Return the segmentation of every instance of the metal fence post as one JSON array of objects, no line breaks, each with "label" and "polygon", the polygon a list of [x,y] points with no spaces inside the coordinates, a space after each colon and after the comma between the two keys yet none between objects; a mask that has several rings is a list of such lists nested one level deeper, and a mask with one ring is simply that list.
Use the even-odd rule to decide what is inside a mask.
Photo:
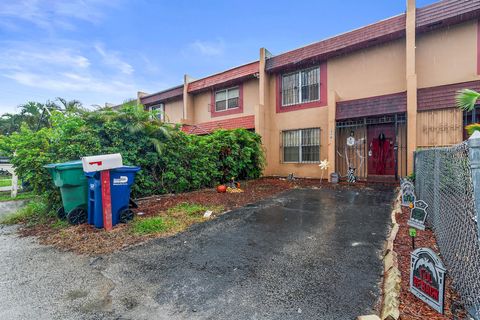
[{"label": "metal fence post", "polygon": [[434,164],[434,171],[433,194],[433,213],[430,217],[430,222],[435,226],[437,225],[436,221],[439,217],[440,203],[440,178],[441,170],[440,163],[441,155],[439,150],[435,150],[434,153],[435,157]]},{"label": "metal fence post", "polygon": [[472,179],[474,191],[475,210],[477,219],[477,227],[479,242],[480,240],[480,131],[475,131],[468,140],[469,152],[469,156],[472,175]]}]

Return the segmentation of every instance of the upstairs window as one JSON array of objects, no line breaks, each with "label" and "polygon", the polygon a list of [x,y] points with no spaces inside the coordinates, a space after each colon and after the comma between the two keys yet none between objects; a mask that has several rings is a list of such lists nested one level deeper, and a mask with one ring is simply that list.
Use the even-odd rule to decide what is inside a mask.
[{"label": "upstairs window", "polygon": [[283,161],[293,163],[315,163],[319,162],[320,156],[320,128],[309,128],[311,129],[290,130],[282,132],[283,148]]},{"label": "upstairs window", "polygon": [[156,115],[159,120],[164,121],[165,117],[165,107],[164,103],[161,103],[150,107],[150,111],[157,111],[157,113]]},{"label": "upstairs window", "polygon": [[239,107],[239,87],[237,86],[238,87],[227,88],[229,89],[220,90],[215,92],[215,111],[223,111],[231,109],[234,109]]},{"label": "upstairs window", "polygon": [[318,67],[306,69],[283,75],[282,76],[282,106],[287,106],[316,101],[320,100],[320,68]]}]

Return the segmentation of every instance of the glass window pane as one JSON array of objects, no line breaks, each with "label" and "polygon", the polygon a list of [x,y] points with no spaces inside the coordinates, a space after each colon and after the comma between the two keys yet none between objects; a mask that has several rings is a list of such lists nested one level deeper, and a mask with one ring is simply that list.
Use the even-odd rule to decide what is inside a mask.
[{"label": "glass window pane", "polygon": [[233,98],[228,100],[228,109],[236,108],[240,105],[238,105],[238,100],[240,99],[236,98]]},{"label": "glass window pane", "polygon": [[239,96],[239,89],[237,86],[236,88],[228,89],[228,99],[234,98],[238,98]]},{"label": "glass window pane", "polygon": [[300,144],[300,134],[299,130],[293,130],[289,131],[284,131],[283,134],[283,146],[287,146],[288,147],[293,146],[297,146],[297,148]]},{"label": "glass window pane", "polygon": [[224,100],[220,101],[217,101],[216,104],[215,109],[216,107],[216,111],[219,111],[226,110],[226,101]]},{"label": "glass window pane", "polygon": [[320,150],[319,146],[302,146],[302,162],[318,162],[319,160],[320,154]]},{"label": "glass window pane", "polygon": [[283,156],[284,162],[300,162],[300,153],[299,155],[300,149],[299,150],[300,142],[300,130],[292,130],[288,131],[283,131]]},{"label": "glass window pane", "polygon": [[284,154],[284,162],[299,162],[299,148],[297,147],[285,147],[283,148]]},{"label": "glass window pane", "polygon": [[215,97],[215,101],[227,100],[226,99],[226,90],[221,90],[223,91],[217,91]]},{"label": "glass window pane", "polygon": [[299,73],[295,73],[291,74],[282,76],[282,105],[288,105],[297,104],[299,101],[299,86],[298,88],[299,80]]},{"label": "glass window pane", "polygon": [[310,69],[302,71],[302,89],[301,87],[302,93],[302,102],[315,101],[319,99],[319,68],[313,68],[315,69]]},{"label": "glass window pane", "polygon": [[305,129],[301,130],[301,140],[302,148],[301,146],[302,158],[301,156],[302,162],[319,162],[320,154],[320,128],[313,128],[309,129]]}]

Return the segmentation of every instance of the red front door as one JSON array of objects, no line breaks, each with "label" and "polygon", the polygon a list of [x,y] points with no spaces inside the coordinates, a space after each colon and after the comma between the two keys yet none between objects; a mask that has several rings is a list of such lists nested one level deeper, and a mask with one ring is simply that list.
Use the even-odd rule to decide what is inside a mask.
[{"label": "red front door", "polygon": [[395,154],[394,150],[395,140],[395,127],[391,124],[382,124],[378,125],[372,125],[367,128],[368,148],[368,175],[395,175]]}]

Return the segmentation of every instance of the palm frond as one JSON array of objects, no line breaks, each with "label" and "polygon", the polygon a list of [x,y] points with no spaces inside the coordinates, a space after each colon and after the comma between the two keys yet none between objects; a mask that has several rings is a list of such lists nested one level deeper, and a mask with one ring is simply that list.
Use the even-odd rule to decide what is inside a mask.
[{"label": "palm frond", "polygon": [[135,122],[127,125],[128,130],[133,134],[144,131],[145,127],[144,123],[139,122]]},{"label": "palm frond", "polygon": [[156,151],[159,155],[162,155],[163,151],[164,144],[158,139],[154,138],[150,138],[150,140],[154,147]]},{"label": "palm frond", "polygon": [[480,97],[480,93],[470,89],[463,89],[459,91],[458,90],[456,97],[456,103],[457,107],[464,111],[469,111],[473,110],[476,104],[479,97]]}]

